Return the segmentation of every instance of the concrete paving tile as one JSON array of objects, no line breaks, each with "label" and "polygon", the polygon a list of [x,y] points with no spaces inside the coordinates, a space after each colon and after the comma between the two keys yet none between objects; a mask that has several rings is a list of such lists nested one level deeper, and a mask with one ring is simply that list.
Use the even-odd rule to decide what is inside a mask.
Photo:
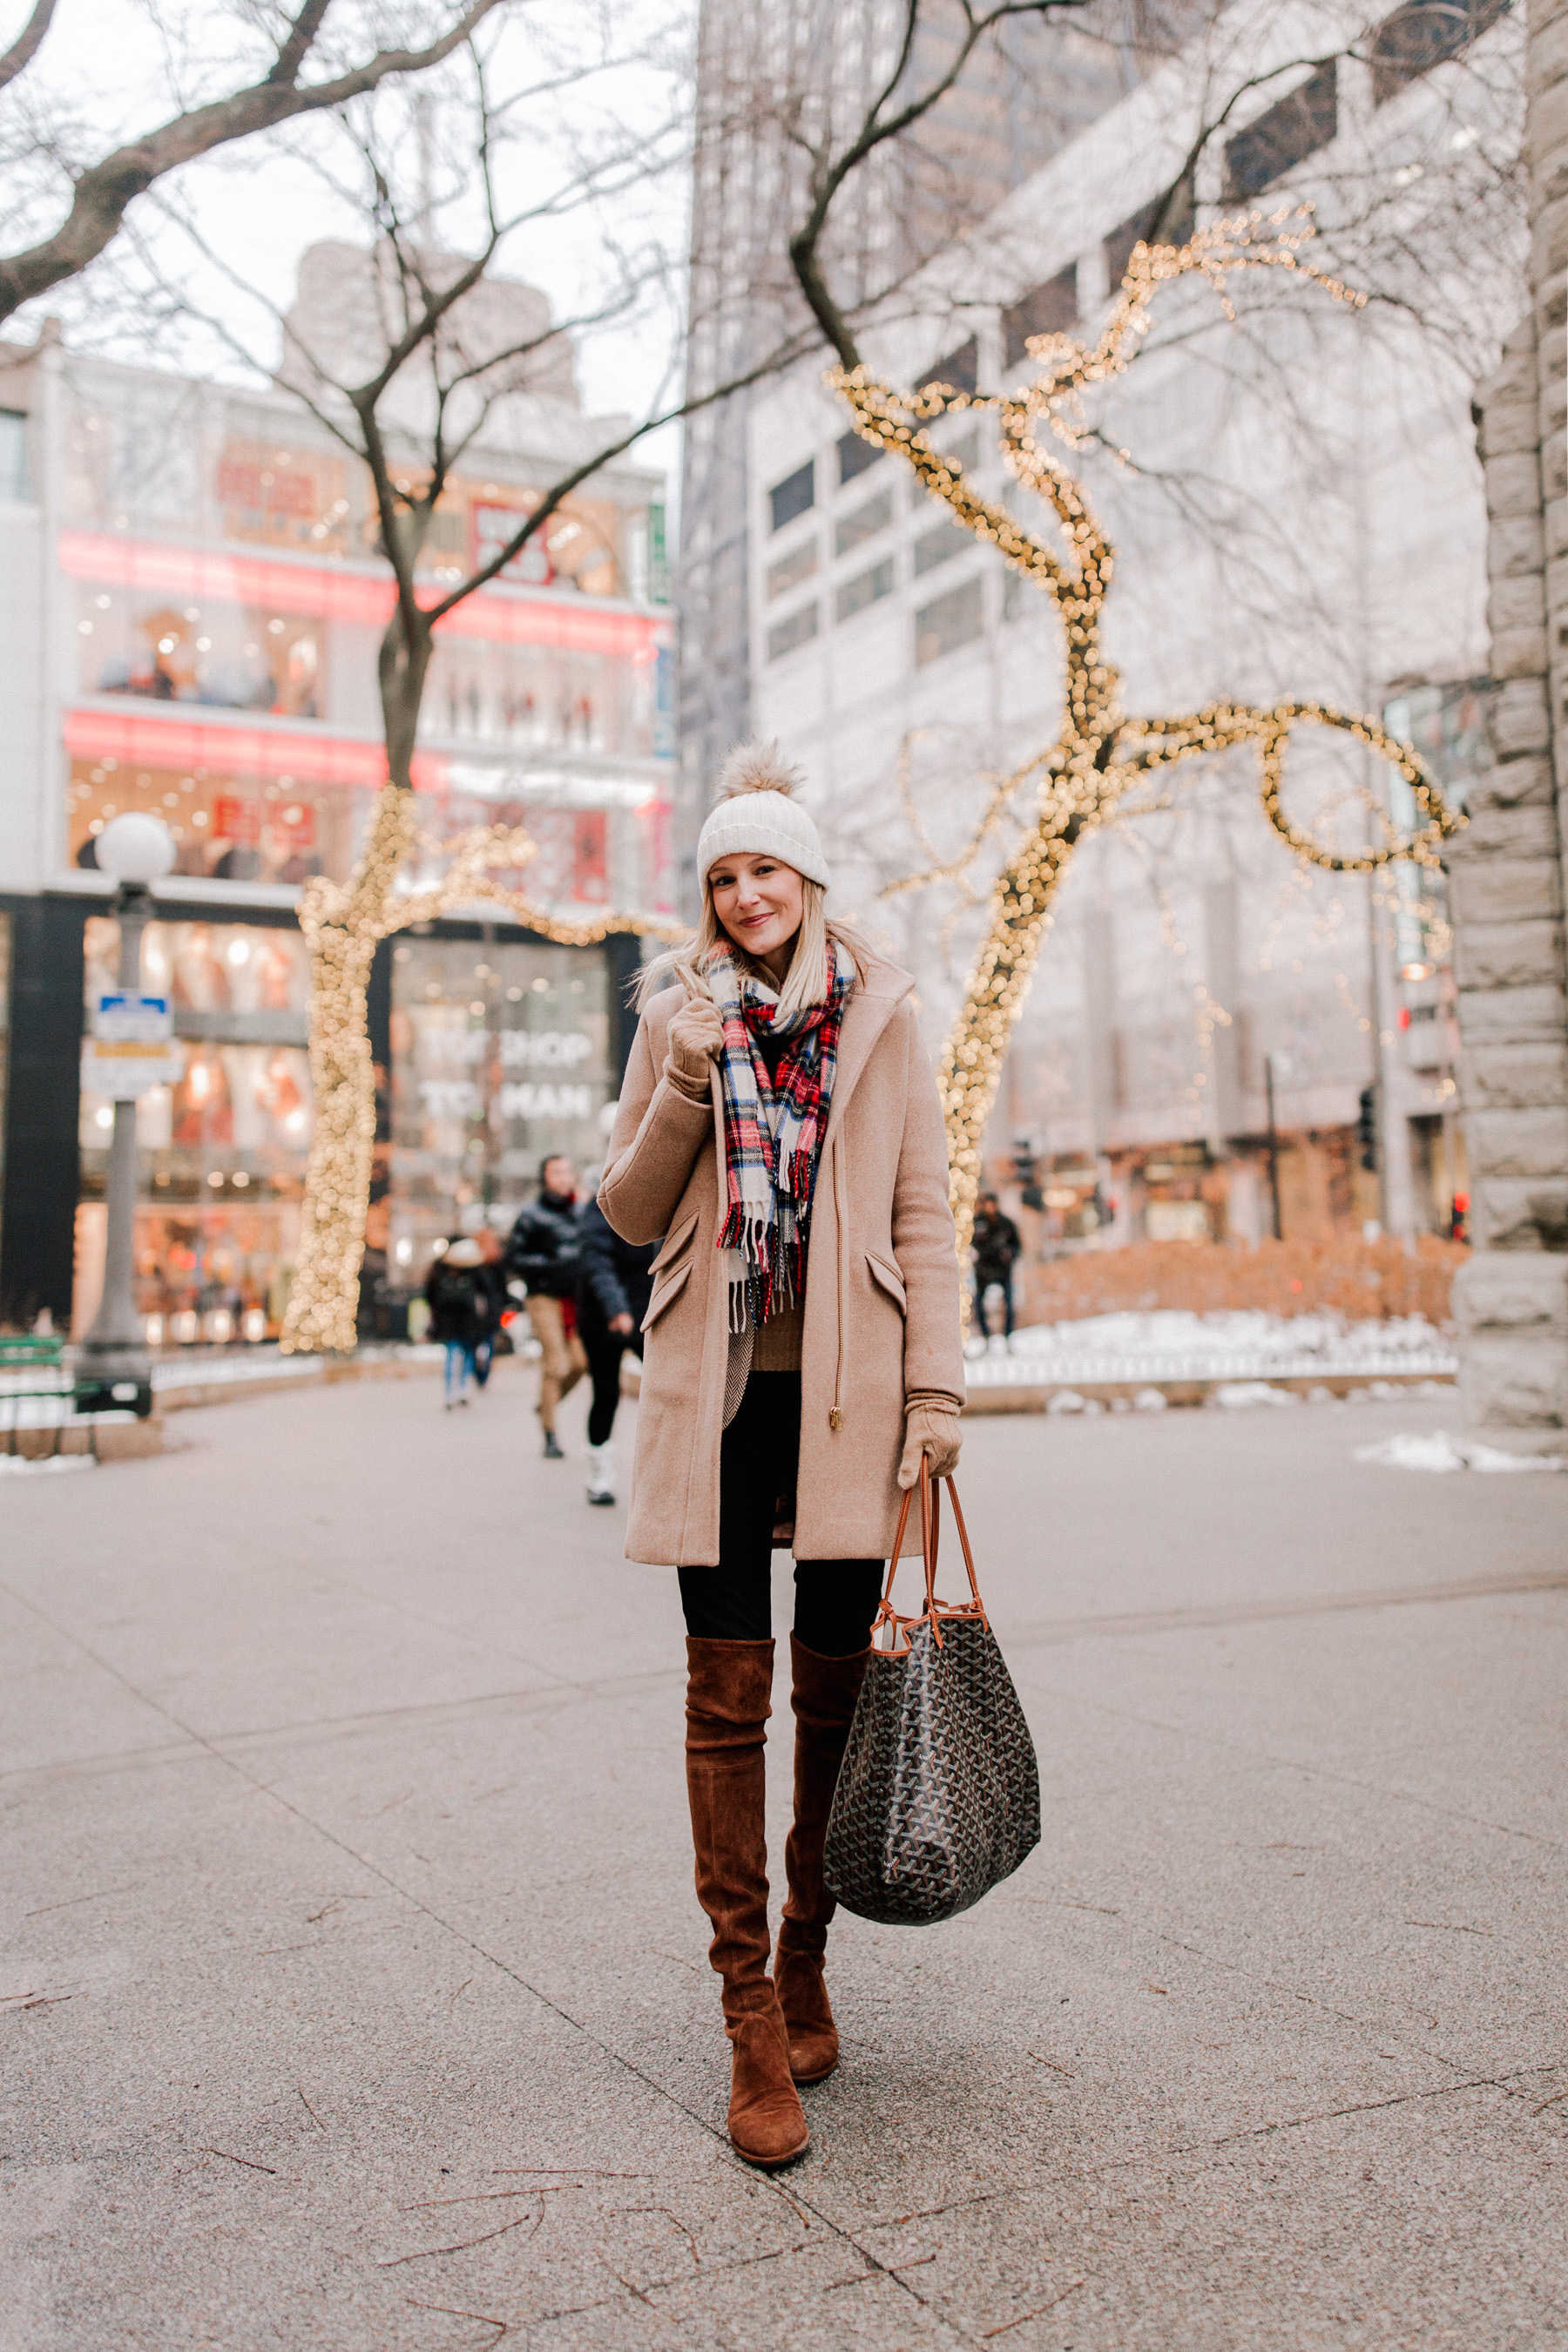
[{"label": "concrete paving tile", "polygon": [[169,1725],[158,1710],[136,1696],[74,1639],[58,1632],[12,1594],[0,1592],[0,1655],[5,1660],[6,1705],[0,1721],[0,1788],[6,1774],[44,1764],[66,1762],[81,1752],[107,1757],[132,1748],[154,1754],[169,1745]]},{"label": "concrete paving tile", "polygon": [[[1544,1574],[1562,1549],[1556,1481],[1415,1480],[1348,1464],[1355,1444],[1421,1422],[1415,1409],[974,1424],[965,1452],[985,1590],[1037,1731],[1047,1804],[1043,1845],[1018,1875],[963,1918],[919,1933],[840,1919],[830,1956],[846,2062],[807,2096],[812,2153],[773,2184],[738,2164],[722,2137],[728,2057],[691,1880],[679,1748],[681,1641],[672,1576],[618,1560],[620,1515],[585,1508],[577,1465],[539,1465],[526,1376],[515,1366],[478,1412],[442,1417],[430,1382],[348,1388],[192,1414],[185,1453],[19,1495],[7,1685],[33,1704],[0,1797],[9,1858],[0,2018],[19,2090],[0,2168],[8,2335],[22,2352],[258,2345],[426,2352],[512,2339],[553,2347],[978,2345],[1098,2352],[1272,2352],[1451,2343],[1487,2352],[1568,2333],[1558,1670],[1568,1602],[1554,1593],[1323,1612],[1403,1580],[1441,1586],[1498,1563]],[[776,1718],[771,1834],[783,1844],[787,1718]],[[1108,1612],[1142,1625],[1068,1636],[1063,1620]]]}]

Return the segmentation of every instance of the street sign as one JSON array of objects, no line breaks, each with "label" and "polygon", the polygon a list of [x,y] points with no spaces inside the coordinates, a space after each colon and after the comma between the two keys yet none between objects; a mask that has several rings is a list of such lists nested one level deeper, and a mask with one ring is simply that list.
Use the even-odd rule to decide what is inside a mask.
[{"label": "street sign", "polygon": [[172,1043],[166,1047],[133,1043],[120,1045],[88,1040],[83,1043],[80,1082],[83,1092],[120,1101],[133,1100],[159,1087],[176,1085],[184,1075],[184,1049]]},{"label": "street sign", "polygon": [[184,1051],[173,1040],[171,1007],[167,997],[123,990],[100,993],[91,1016],[91,1033],[82,1048],[81,1082],[83,1091],[119,1101],[135,1099],[159,1087],[176,1084],[184,1075]]},{"label": "street sign", "polygon": [[168,997],[127,990],[101,992],[91,1017],[90,1035],[96,1043],[121,1047],[165,1045],[172,1038],[172,1017]]}]

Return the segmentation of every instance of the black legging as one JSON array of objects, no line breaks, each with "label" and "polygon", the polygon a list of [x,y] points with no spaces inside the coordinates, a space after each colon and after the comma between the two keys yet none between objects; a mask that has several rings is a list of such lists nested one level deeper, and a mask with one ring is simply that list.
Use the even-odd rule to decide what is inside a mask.
[{"label": "black legging", "polygon": [[623,1353],[629,1349],[641,1360],[644,1343],[642,1332],[634,1327],[632,1333],[625,1336],[610,1331],[603,1316],[585,1305],[579,1309],[578,1332],[586,1353],[592,1386],[592,1400],[587,1426],[588,1444],[596,1447],[607,1444],[612,1433],[620,1391],[620,1370]]},{"label": "black legging", "polygon": [[[720,1560],[718,1566],[683,1567],[678,1571],[688,1634],[700,1640],[761,1641],[772,1637],[771,1580],[773,1526],[781,1509],[792,1516],[798,1463],[801,1401],[799,1372],[752,1372],[734,1419],[723,1433],[721,1454]],[[796,1561],[795,1633],[805,1646],[824,1656],[847,1656],[866,1648],[881,1592],[884,1562],[874,1559]]]}]

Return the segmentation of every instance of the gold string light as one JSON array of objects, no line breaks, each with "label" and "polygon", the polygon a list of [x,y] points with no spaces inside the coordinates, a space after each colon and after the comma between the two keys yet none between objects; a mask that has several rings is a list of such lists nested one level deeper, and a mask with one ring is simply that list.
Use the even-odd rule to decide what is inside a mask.
[{"label": "gold string light", "polygon": [[[472,828],[442,844],[419,835],[412,792],[388,783],[379,793],[362,854],[346,886],[317,875],[302,889],[299,914],[310,963],[310,1055],[316,1119],[302,1204],[299,1255],[279,1342],[281,1353],[353,1350],[375,1129],[374,1073],[368,1032],[367,988],[375,949],[384,938],[481,899],[504,907],[529,929],[561,945],[588,945],[616,932],[670,938],[685,935],[681,927],[655,919],[613,913],[574,923],[559,920],[501,881],[500,872],[523,868],[538,851],[525,830],[500,825]],[[416,847],[448,857],[447,870],[436,885],[422,889],[399,887],[401,869]]]},{"label": "gold string light", "polygon": [[[1061,731],[1055,743],[993,786],[980,832],[962,859],[901,878],[881,895],[919,887],[965,866],[1016,789],[1037,774],[1038,816],[995,880],[987,929],[939,1068],[950,1151],[951,1188],[961,1260],[967,1253],[981,1173],[981,1140],[995,1098],[1011,1030],[1021,1011],[1057,892],[1079,840],[1111,818],[1128,784],[1181,762],[1250,742],[1258,747],[1262,808],[1270,824],[1300,859],[1334,872],[1370,872],[1399,857],[1437,866],[1441,845],[1465,820],[1448,809],[1420,758],[1371,719],[1312,701],[1287,701],[1268,710],[1219,700],[1189,716],[1130,719],[1118,707],[1119,675],[1100,649],[1100,624],[1115,558],[1078,480],[1040,436],[1041,426],[1069,452],[1081,446],[1083,391],[1122,373],[1149,324],[1149,305],[1158,286],[1194,273],[1211,283],[1230,318],[1229,273],[1263,267],[1304,275],[1333,299],[1359,308],[1366,299],[1302,258],[1312,228],[1307,207],[1217,221],[1178,247],[1137,244],[1102,334],[1092,347],[1059,333],[1030,338],[1025,346],[1041,372],[1018,396],[968,394],[939,381],[912,393],[896,393],[863,368],[831,370],[826,382],[847,402],[860,436],[904,460],[961,524],[1044,591],[1061,619],[1067,660]],[[1412,788],[1420,820],[1410,835],[1343,856],[1291,819],[1284,804],[1286,748],[1292,729],[1302,724],[1344,731],[1391,764]],[[933,446],[922,427],[928,421],[970,408],[997,415],[1003,456],[1014,477],[1054,509],[1065,552],[1037,541],[1008,511],[969,488],[961,462]]]}]

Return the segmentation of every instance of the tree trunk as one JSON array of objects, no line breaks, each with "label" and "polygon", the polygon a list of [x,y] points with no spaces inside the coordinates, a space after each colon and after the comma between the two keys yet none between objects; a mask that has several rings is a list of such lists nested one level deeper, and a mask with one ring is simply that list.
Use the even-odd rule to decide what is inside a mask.
[{"label": "tree trunk", "polygon": [[[1050,920],[1050,907],[1084,824],[1071,795],[1058,782],[1048,790],[1041,814],[1017,848],[994,887],[985,937],[939,1066],[938,1075],[949,1143],[950,1187],[961,1265],[965,1265],[982,1176],[982,1140],[998,1090],[1011,1033],[1022,1009]],[[1058,746],[1047,765],[1057,769],[1068,746]]]},{"label": "tree trunk", "polygon": [[389,784],[377,796],[353,877],[345,891],[319,881],[307,885],[300,918],[310,953],[310,1052],[316,1123],[305,1188],[299,1255],[280,1340],[281,1350],[351,1352],[356,1345],[356,1305],[374,1144],[374,1078],[367,1021],[367,984],[376,946],[398,923],[393,884],[415,836],[412,793]]},{"label": "tree trunk", "polygon": [[282,1350],[350,1352],[356,1345],[356,1319],[351,1302],[356,1298],[371,1175],[375,1121],[374,1070],[366,1021],[366,990],[377,940],[332,924],[321,929],[311,945],[310,1066],[315,1104],[315,1128],[306,1182],[298,1261],[281,1338]]}]

